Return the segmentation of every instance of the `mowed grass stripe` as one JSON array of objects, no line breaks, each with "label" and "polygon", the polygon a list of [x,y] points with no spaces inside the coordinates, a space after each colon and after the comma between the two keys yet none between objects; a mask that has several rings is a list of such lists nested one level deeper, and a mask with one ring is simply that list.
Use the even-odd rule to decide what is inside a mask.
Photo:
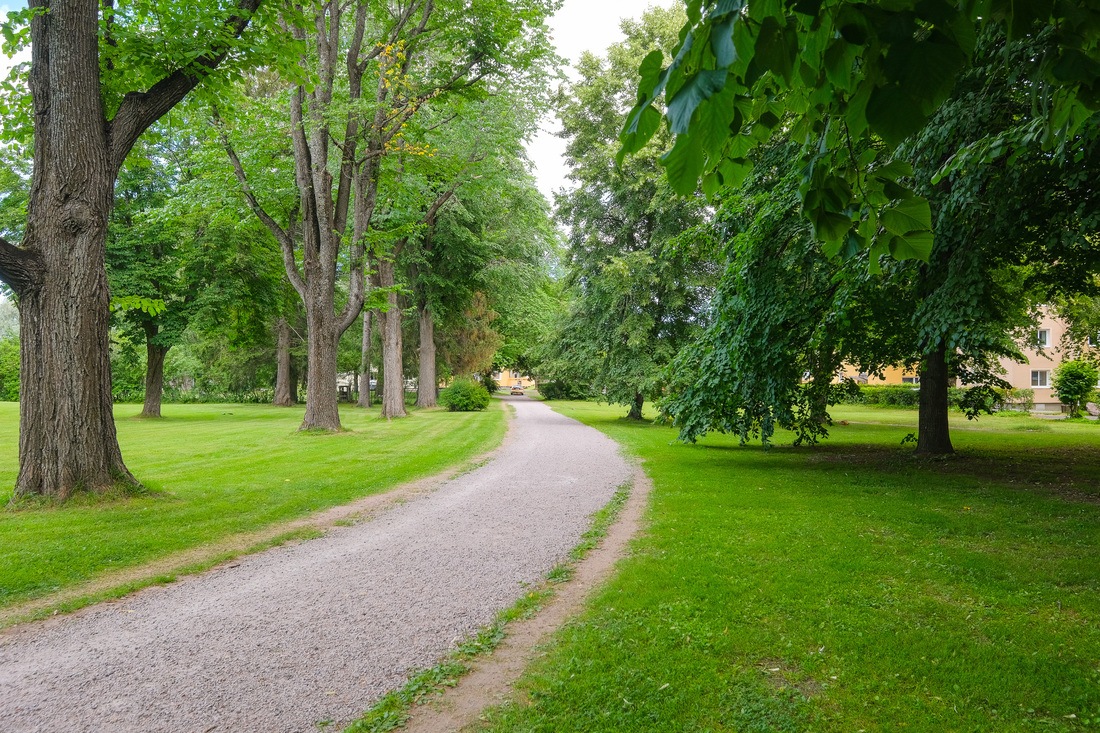
[{"label": "mowed grass stripe", "polygon": [[[302,517],[314,511],[337,506],[452,467],[494,448],[504,436],[507,415],[502,404],[496,403],[485,413],[412,412],[409,418],[388,422],[380,419],[377,412],[347,408],[341,412],[346,432],[334,435],[297,433],[303,410],[254,405],[166,405],[163,420],[143,420],[130,417],[139,408],[126,404],[115,409],[120,443],[129,468],[155,494],[120,500],[0,512],[0,609],[90,580],[106,570],[138,566],[172,554]],[[0,402],[0,502],[8,502],[17,474],[17,405]]]},{"label": "mowed grass stripe", "polygon": [[837,417],[851,422],[835,428],[828,444],[813,449],[738,447],[735,439],[715,436],[695,446],[676,444],[671,429],[619,420],[622,410],[583,403],[550,404],[603,431],[641,457],[654,485],[647,530],[613,582],[592,600],[586,613],[560,633],[556,644],[520,683],[527,701],[490,714],[490,731],[1031,731],[1100,729],[1100,425],[1047,423],[1028,417],[987,418],[976,424],[960,419],[954,441],[963,455],[948,460],[917,460],[899,443],[915,424],[915,412],[839,407]]}]

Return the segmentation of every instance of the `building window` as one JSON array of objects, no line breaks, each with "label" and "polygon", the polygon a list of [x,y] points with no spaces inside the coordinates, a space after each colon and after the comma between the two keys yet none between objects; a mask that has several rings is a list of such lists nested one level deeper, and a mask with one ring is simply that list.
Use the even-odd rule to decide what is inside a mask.
[{"label": "building window", "polygon": [[1050,333],[1048,329],[1041,329],[1037,331],[1036,343],[1040,348],[1050,346]]},{"label": "building window", "polygon": [[513,371],[512,374],[513,378],[518,379],[522,376],[521,375],[519,371]]},{"label": "building window", "polygon": [[1049,387],[1049,370],[1033,370],[1031,373],[1031,383],[1032,387]]},{"label": "building window", "polygon": [[919,385],[920,381],[919,376],[902,376],[902,384]]},{"label": "building window", "polygon": [[1090,335],[1088,339],[1088,345],[1094,348],[1100,345],[1100,331],[1096,334]]}]

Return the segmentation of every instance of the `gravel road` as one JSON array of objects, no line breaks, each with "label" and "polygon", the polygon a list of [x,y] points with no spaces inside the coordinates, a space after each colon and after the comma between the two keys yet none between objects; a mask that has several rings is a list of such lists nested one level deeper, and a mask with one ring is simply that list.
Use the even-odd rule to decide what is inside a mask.
[{"label": "gravel road", "polygon": [[460,640],[491,621],[498,610],[509,606],[567,555],[587,526],[590,514],[604,505],[632,473],[612,440],[531,400],[510,399],[517,412],[505,444],[489,463],[443,485],[439,490],[355,526],[334,528],[323,538],[250,556],[235,564],[45,623],[17,627],[0,635],[0,732],[269,733],[315,731],[327,720],[339,731],[385,693],[403,684],[409,672],[433,665]]}]

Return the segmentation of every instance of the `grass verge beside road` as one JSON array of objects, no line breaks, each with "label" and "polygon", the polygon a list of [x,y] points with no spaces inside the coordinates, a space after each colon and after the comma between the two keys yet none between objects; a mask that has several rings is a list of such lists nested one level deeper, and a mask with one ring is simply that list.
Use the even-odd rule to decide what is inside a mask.
[{"label": "grass verge beside road", "polygon": [[[152,492],[148,495],[116,500],[73,502],[65,506],[0,511],[0,609],[80,584],[108,571],[138,566],[187,550],[278,525],[457,466],[498,445],[506,429],[506,411],[496,402],[485,412],[413,411],[408,418],[387,422],[378,418],[378,410],[343,409],[341,417],[347,431],[336,435],[296,433],[302,417],[302,409],[251,405],[166,405],[161,421],[130,418],[139,407],[121,404],[116,411],[120,443],[129,468]],[[17,472],[17,405],[0,402],[0,505],[8,502]]]},{"label": "grass verge beside road", "polygon": [[488,714],[488,730],[503,731],[991,731],[1100,730],[1100,425],[1047,422],[1019,415],[955,423],[956,458],[918,460],[900,440],[916,428],[914,411],[838,407],[833,437],[819,448],[737,447],[735,439],[715,436],[691,447],[675,443],[672,429],[620,420],[622,409],[583,403],[551,403],[557,409],[605,432],[641,458],[654,483],[647,529],[617,575],[519,684],[525,700]]}]

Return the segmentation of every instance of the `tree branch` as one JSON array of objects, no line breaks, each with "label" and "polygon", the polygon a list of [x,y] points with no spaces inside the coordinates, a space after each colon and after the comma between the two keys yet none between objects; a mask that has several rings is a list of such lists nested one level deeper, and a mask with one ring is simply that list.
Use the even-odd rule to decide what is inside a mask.
[{"label": "tree branch", "polygon": [[21,295],[39,284],[42,267],[41,258],[35,253],[18,247],[0,237],[0,279],[10,286],[17,295]]},{"label": "tree branch", "polygon": [[108,131],[110,162],[115,172],[120,169],[127,155],[142,133],[176,105],[210,72],[216,69],[230,53],[230,40],[239,38],[263,0],[238,0],[237,13],[229,17],[224,24],[228,39],[215,41],[205,55],[198,57],[190,66],[173,71],[144,92],[130,92],[125,95],[116,115],[108,124]]},{"label": "tree branch", "polygon": [[273,235],[280,245],[283,255],[286,272],[293,286],[300,296],[305,299],[305,286],[295,258],[293,239],[289,232],[281,227],[266,211],[259,202],[251,188],[241,162],[230,142],[226,133],[220,126],[220,119],[215,111],[214,115],[223,146],[229,158],[246,200],[250,209]]}]

